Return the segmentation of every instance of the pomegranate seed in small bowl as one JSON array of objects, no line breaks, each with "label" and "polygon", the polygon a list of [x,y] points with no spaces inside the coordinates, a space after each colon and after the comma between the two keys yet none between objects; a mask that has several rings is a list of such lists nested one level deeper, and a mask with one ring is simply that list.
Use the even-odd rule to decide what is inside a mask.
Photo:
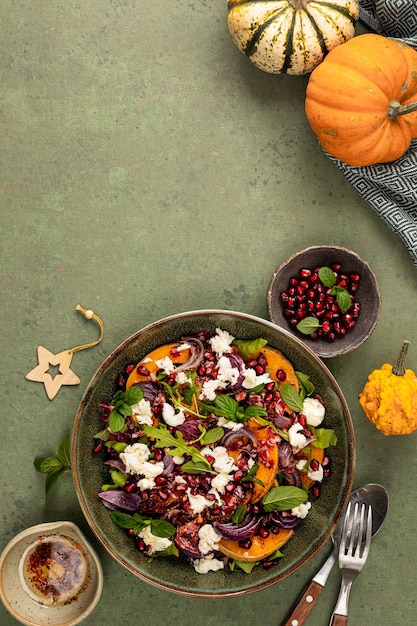
[{"label": "pomegranate seed in small bowl", "polygon": [[343,247],[330,245],[309,247],[293,255],[280,264],[273,275],[268,288],[267,297],[268,312],[272,322],[294,334],[313,350],[319,357],[328,358],[343,355],[359,347],[372,333],[379,319],[381,299],[378,283],[374,273],[368,264],[356,253]]}]

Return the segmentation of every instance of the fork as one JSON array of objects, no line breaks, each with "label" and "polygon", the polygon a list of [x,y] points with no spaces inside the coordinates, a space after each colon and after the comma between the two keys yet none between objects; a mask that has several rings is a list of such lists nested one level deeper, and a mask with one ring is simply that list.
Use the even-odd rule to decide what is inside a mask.
[{"label": "fork", "polygon": [[342,575],[342,579],[340,591],[331,619],[330,626],[343,626],[347,624],[348,618],[348,603],[351,586],[353,581],[362,570],[368,557],[372,534],[372,508],[366,504],[362,504],[359,509],[359,503],[356,503],[352,512],[351,502],[347,508],[344,526],[339,549],[339,567]]}]

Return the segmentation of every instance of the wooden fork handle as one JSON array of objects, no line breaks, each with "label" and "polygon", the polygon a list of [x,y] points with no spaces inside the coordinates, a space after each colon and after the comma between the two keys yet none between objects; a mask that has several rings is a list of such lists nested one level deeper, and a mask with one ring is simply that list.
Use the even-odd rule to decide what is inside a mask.
[{"label": "wooden fork handle", "polygon": [[315,581],[311,581],[300,597],[292,613],[282,626],[302,626],[310,613],[321,593],[324,587]]},{"label": "wooden fork handle", "polygon": [[348,617],[343,615],[338,614],[334,614],[331,622],[331,626],[344,626],[346,625],[348,621]]}]

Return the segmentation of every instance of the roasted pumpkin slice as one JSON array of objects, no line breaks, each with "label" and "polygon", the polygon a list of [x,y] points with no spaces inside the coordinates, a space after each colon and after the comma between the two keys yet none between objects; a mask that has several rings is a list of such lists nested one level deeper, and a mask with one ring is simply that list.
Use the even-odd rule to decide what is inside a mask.
[{"label": "roasted pumpkin slice", "polygon": [[[310,447],[311,452],[307,458],[311,460],[313,459],[317,460],[321,465],[324,458],[324,449],[316,447],[312,445]],[[309,489],[313,486],[314,482],[313,480],[309,478],[306,471],[302,471],[300,472],[302,484],[308,489]]]},{"label": "roasted pumpkin slice", "polygon": [[255,503],[261,500],[270,489],[275,481],[279,465],[278,443],[274,442],[270,447],[265,445],[266,441],[271,438],[271,430],[267,427],[256,427],[256,420],[251,420],[250,429],[254,431],[258,439],[260,452],[258,456],[258,468],[254,476],[255,480],[250,502]]},{"label": "roasted pumpkin slice", "polygon": [[179,343],[170,343],[160,346],[146,355],[136,366],[129,376],[126,385],[126,389],[140,382],[144,382],[149,380],[149,375],[144,375],[140,370],[141,365],[149,371],[150,374],[155,374],[160,368],[156,362],[168,357],[172,360],[175,365],[179,365],[184,363],[190,358],[190,350],[187,348],[180,350],[177,349],[182,345]]},{"label": "roasted pumpkin slice", "polygon": [[237,561],[248,562],[253,562],[260,561],[268,557],[283,546],[294,534],[293,530],[280,529],[278,534],[270,533],[268,537],[264,538],[257,535],[252,538],[252,543],[251,547],[247,549],[240,546],[239,541],[222,539],[219,543],[219,550],[227,556]]},{"label": "roasted pumpkin slice", "polygon": [[[281,351],[270,346],[266,345],[257,352],[256,355],[263,354],[266,358],[268,363],[267,367],[269,371],[271,379],[281,384],[286,383],[293,385],[298,391],[299,387],[299,382],[292,364],[284,355]],[[283,380],[282,372],[286,373]]]}]

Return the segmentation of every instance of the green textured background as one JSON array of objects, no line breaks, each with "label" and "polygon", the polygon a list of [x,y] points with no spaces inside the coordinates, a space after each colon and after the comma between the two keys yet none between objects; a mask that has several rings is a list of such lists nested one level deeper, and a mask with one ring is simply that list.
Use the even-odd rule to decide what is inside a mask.
[{"label": "green textured background", "polygon": [[[390,492],[390,511],[381,533],[375,538],[366,568],[352,589],[349,623],[355,626],[374,624],[413,626],[416,612],[414,570],[417,555],[415,489],[410,485],[417,471],[416,436],[385,438],[367,422],[356,399],[371,369],[394,360],[404,338],[411,340],[408,365],[417,369],[417,342],[415,338],[416,272],[401,241],[380,220],[326,158],[308,126],[303,108],[307,77],[272,76],[259,71],[234,47],[227,30],[225,1],[90,0],[83,2],[56,0],[3,0],[0,9],[2,34],[0,44],[1,344],[1,434],[0,549],[23,528],[45,521],[69,519],[79,524],[99,550],[105,575],[103,598],[85,625],[180,623],[184,626],[280,625],[310,577],[324,560],[327,547],[294,576],[263,592],[226,600],[194,600],[162,592],[142,582],[116,564],[94,541],[81,513],[69,474],[45,503],[43,478],[33,470],[33,457],[54,453],[61,438],[70,428],[85,386],[105,357],[129,335],[154,320],[183,311],[206,308],[238,310],[266,318],[266,289],[275,267],[287,256],[308,245],[328,243],[350,247],[369,262],[378,278],[382,295],[381,319],[372,337],[354,353],[326,362],[339,382],[350,406],[357,436],[356,487],[366,482],[382,482]],[[78,387],[64,387],[50,403],[42,385],[25,380],[25,374],[36,365],[36,347],[42,344],[55,353],[96,338],[96,328],[74,310],[77,303],[95,310],[105,322],[105,338],[98,347],[74,355],[72,367],[82,380]],[[327,625],[341,580],[336,568],[307,623],[315,626]],[[0,624],[8,626],[18,623],[0,605]]]}]

